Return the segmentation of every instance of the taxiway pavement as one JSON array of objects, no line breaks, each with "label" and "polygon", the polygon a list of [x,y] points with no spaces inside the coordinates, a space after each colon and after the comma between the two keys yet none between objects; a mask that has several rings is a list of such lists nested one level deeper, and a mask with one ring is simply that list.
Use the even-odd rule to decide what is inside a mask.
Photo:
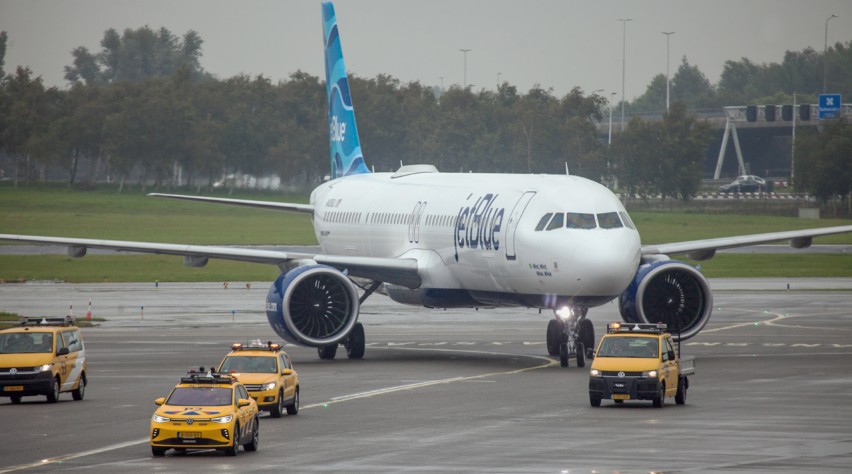
[{"label": "taxiway pavement", "polygon": [[[94,316],[108,319],[98,327],[83,329],[89,361],[89,381],[85,400],[76,402],[64,393],[57,404],[46,404],[43,397],[26,398],[19,406],[0,398],[0,472],[380,472],[579,472],[604,471],[847,472],[852,458],[852,406],[848,402],[852,387],[852,280],[796,279],[789,292],[782,280],[710,280],[715,292],[714,315],[704,331],[683,345],[682,351],[698,358],[686,405],[653,409],[647,401],[590,408],[587,394],[588,368],[561,368],[557,360],[545,355],[544,334],[549,314],[523,309],[438,311],[397,305],[381,295],[372,295],[361,309],[368,344],[364,360],[347,360],[342,349],[335,361],[320,361],[314,349],[286,345],[302,380],[302,411],[279,419],[261,418],[260,451],[227,458],[208,450],[153,459],[147,439],[154,398],[164,396],[187,368],[218,363],[232,342],[257,338],[276,339],[262,313],[268,283],[236,284],[171,283],[151,284],[69,284],[33,283],[0,285],[0,310],[27,315],[63,315],[72,304],[75,317],[84,317],[91,300]],[[598,336],[609,321],[619,320],[615,303],[589,310]]]}]

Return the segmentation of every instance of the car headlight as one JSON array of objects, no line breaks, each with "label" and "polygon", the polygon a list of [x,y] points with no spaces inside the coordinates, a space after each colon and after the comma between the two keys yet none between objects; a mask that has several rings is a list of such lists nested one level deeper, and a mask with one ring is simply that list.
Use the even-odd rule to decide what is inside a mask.
[{"label": "car headlight", "polygon": [[262,389],[265,390],[273,390],[276,386],[276,382],[273,381],[262,385]]},{"label": "car headlight", "polygon": [[600,370],[596,369],[591,369],[590,374],[591,377],[601,377],[602,374]]},{"label": "car headlight", "polygon": [[643,377],[650,378],[657,378],[658,374],[659,373],[655,370],[650,370],[652,371],[647,371],[643,372]]},{"label": "car headlight", "polygon": [[51,371],[52,367],[52,365],[50,364],[45,364],[38,367],[38,370],[41,372],[46,372]]},{"label": "car headlight", "polygon": [[226,415],[226,416],[211,418],[211,422],[224,424],[225,423],[230,423],[233,419],[233,415]]},{"label": "car headlight", "polygon": [[161,416],[156,414],[154,414],[152,419],[153,419],[154,422],[161,423],[169,422],[170,420],[170,418]]}]

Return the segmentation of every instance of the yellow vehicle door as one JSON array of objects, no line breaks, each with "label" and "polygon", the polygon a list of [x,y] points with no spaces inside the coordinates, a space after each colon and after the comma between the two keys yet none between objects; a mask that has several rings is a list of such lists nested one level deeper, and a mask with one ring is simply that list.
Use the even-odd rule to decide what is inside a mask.
[{"label": "yellow vehicle door", "polygon": [[[296,384],[295,379],[296,375],[289,357],[285,354],[279,354],[279,370],[282,375],[283,395],[286,399],[295,396],[295,392]],[[283,375],[286,370],[290,371],[289,375]]]},{"label": "yellow vehicle door", "polygon": [[66,374],[62,380],[61,391],[73,390],[81,379],[84,368],[85,358],[81,355],[82,345],[80,334],[78,330],[61,331],[61,338],[64,344],[68,349],[68,354],[60,356],[64,358]]},{"label": "yellow vehicle door", "polygon": [[665,376],[666,390],[668,396],[672,396],[676,393],[677,389],[679,375],[676,354],[670,337],[666,337],[662,345],[663,349],[663,368]]},{"label": "yellow vehicle door", "polygon": [[[67,344],[60,331],[53,334],[44,334],[42,338],[47,338],[52,337],[54,340],[54,360],[53,367],[54,373],[59,376],[60,384],[60,391],[67,391],[69,384],[69,375],[71,371],[71,367],[69,366],[69,351]],[[71,365],[74,361],[70,361]]]}]

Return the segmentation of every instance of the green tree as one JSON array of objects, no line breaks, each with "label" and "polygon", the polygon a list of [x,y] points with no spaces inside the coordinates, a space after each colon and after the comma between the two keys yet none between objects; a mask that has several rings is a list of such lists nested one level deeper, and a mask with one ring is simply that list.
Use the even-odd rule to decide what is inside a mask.
[{"label": "green tree", "polygon": [[795,149],[796,154],[795,171],[795,185],[797,189],[807,191],[825,202],[833,198],[845,196],[848,201],[852,196],[852,167],[849,162],[852,155],[852,126],[844,119],[826,121],[821,132],[814,127],[806,127],[797,139]]}]

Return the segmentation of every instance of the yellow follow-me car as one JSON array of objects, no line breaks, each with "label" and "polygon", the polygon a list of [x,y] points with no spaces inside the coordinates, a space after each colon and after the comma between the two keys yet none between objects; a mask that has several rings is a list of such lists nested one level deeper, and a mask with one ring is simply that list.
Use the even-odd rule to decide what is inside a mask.
[{"label": "yellow follow-me car", "polygon": [[247,345],[236,343],[231,346],[232,351],[224,357],[218,368],[218,372],[232,374],[245,385],[250,395],[257,403],[260,410],[268,411],[273,418],[281,417],[284,410],[290,415],[295,415],[299,412],[300,394],[299,377],[288,355],[281,349],[281,345],[270,341],[264,343],[256,339]]},{"label": "yellow follow-me car", "polygon": [[167,397],[156,399],[155,403],[160,406],[153,415],[151,425],[151,446],[153,456],[163,456],[170,447],[180,450],[191,449],[220,449],[230,456],[236,456],[241,444],[247,452],[258,450],[259,432],[258,409],[255,401],[249,396],[245,387],[232,375],[205,371],[202,367],[199,371],[189,371]]}]

